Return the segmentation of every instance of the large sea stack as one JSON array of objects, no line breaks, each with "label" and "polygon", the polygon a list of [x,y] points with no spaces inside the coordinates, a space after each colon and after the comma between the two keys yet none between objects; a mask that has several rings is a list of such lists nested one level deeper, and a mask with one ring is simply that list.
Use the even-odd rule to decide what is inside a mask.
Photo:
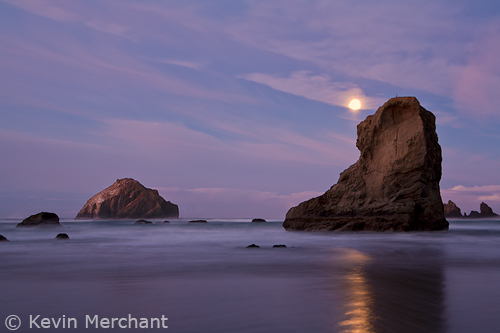
[{"label": "large sea stack", "polygon": [[288,211],[283,226],[288,230],[382,231],[447,230],[449,225],[444,216],[444,209],[439,187],[441,176],[442,156],[435,125],[435,116],[423,108],[415,97],[396,97],[388,101],[373,115],[369,116],[357,126],[357,146],[361,153],[359,160],[341,174],[338,182],[322,195],[302,203]]},{"label": "large sea stack", "polygon": [[178,206],[170,202],[163,199],[156,190],[146,188],[136,180],[128,178],[118,179],[114,184],[90,198],[78,214],[75,219],[136,219],[178,217],[179,213]]}]

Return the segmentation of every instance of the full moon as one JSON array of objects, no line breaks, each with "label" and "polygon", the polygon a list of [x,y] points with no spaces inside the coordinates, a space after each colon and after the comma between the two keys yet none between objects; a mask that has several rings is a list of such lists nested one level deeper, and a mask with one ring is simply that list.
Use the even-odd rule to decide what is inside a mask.
[{"label": "full moon", "polygon": [[361,104],[360,100],[356,99],[352,99],[349,104],[349,108],[353,110],[357,110],[361,108]]}]

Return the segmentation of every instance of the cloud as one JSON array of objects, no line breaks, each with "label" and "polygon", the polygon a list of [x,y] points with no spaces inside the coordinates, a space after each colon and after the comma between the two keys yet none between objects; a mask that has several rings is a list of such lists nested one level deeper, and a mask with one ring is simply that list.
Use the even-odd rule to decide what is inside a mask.
[{"label": "cloud", "polygon": [[195,188],[191,189],[175,188],[157,188],[162,196],[167,200],[171,201],[179,205],[181,218],[254,218],[259,217],[284,219],[286,212],[292,207],[304,201],[322,194],[322,192],[306,191],[288,194],[280,194],[273,192],[260,191],[244,189],[226,188]]},{"label": "cloud", "polygon": [[346,107],[354,97],[362,101],[362,109],[373,109],[383,104],[383,99],[370,97],[366,96],[360,88],[353,84],[332,81],[328,75],[324,74],[316,75],[306,71],[294,71],[290,76],[286,77],[279,76],[262,73],[256,73],[240,75],[237,77],[258,83],[266,85],[276,90],[300,96],[332,105]]},{"label": "cloud", "polygon": [[184,123],[162,122],[151,122],[134,120],[110,119],[104,121],[107,125],[106,136],[119,140],[118,146],[125,147],[129,151],[133,149],[138,155],[151,154],[160,154],[190,157],[190,159],[201,158],[217,158],[227,160],[250,160],[256,163],[266,163],[270,161],[307,163],[332,165],[339,163],[344,165],[355,162],[358,153],[355,147],[355,140],[331,133],[325,133],[323,140],[316,140],[306,136],[300,135],[289,130],[255,124],[254,130],[250,131],[243,128],[237,123],[212,121],[210,132],[223,130],[232,132],[242,135],[240,139],[227,141],[199,130],[190,129]]},{"label": "cloud", "polygon": [[497,87],[500,86],[500,65],[498,61],[498,55],[500,52],[500,22],[496,22],[479,31],[475,40],[468,45],[469,57],[467,63],[460,73],[460,77],[457,79],[454,94],[455,103],[458,110],[466,113],[473,110],[475,116],[487,121],[493,117],[500,120],[500,112],[498,108],[500,104],[500,98]]}]

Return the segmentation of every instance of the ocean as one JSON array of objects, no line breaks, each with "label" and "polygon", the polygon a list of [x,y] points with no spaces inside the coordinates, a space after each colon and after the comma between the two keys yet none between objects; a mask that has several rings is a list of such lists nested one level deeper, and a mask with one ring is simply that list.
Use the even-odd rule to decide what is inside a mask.
[{"label": "ocean", "polygon": [[[450,220],[450,230],[446,232],[375,233],[371,232],[286,232],[281,225],[282,221],[270,220],[265,223],[252,223],[248,220],[224,220],[210,219],[204,224],[187,224],[188,220],[174,220],[169,224],[134,225],[132,221],[77,221],[61,219],[62,228],[44,229],[14,228],[21,220],[0,218],[0,233],[11,242],[0,242],[0,332],[9,332],[21,323],[16,332],[57,331],[77,332],[126,331],[149,332],[357,332],[500,332],[500,220]],[[60,231],[69,234],[70,240],[54,240]],[[246,248],[254,243],[261,248]],[[287,247],[272,247],[281,244]]]}]

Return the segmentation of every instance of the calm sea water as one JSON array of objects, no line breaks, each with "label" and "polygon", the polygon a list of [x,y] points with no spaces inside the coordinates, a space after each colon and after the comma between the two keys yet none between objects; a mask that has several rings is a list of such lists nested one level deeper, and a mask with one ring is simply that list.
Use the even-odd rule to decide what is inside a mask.
[{"label": "calm sea water", "polygon": [[[8,331],[3,323],[9,315],[18,315],[22,325],[16,332],[32,332],[43,329],[30,324],[30,314],[39,326],[42,318],[75,318],[78,328],[51,328],[44,331],[95,332],[112,329],[96,329],[93,324],[86,328],[86,316],[102,318],[156,318],[167,317],[168,329],[114,329],[118,331],[159,332],[494,332],[500,331],[500,220],[452,220],[449,232],[377,233],[324,233],[286,232],[280,222],[252,223],[247,220],[209,220],[209,224],[189,224],[181,219],[170,224],[133,225],[133,221],[97,221],[77,222],[62,219],[63,229],[15,229],[16,220],[2,219],[0,223],[0,233],[11,241],[0,243],[0,332]],[[53,239],[58,232],[66,232],[72,238],[67,241]],[[278,244],[285,244],[287,248],[272,248]],[[254,243],[261,248],[245,248]]]}]

